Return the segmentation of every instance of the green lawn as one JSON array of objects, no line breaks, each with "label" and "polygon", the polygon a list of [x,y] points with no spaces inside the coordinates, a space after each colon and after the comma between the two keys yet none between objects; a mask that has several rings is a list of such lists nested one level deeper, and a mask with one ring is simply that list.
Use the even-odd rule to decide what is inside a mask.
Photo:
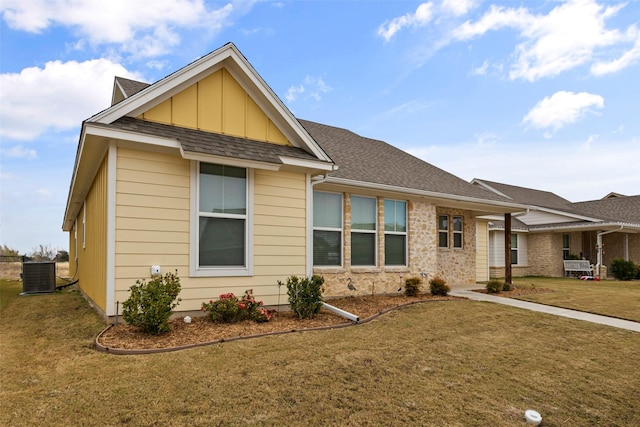
[{"label": "green lawn", "polygon": [[517,299],[583,311],[640,322],[640,281],[583,281],[573,278],[554,278],[526,277],[524,278],[514,278],[513,282],[516,287],[528,287],[549,288],[555,291],[551,293],[525,295]]},{"label": "green lawn", "polygon": [[494,304],[469,301],[426,303],[395,311],[363,325],[327,331],[302,332],[220,344],[171,353],[134,356],[116,356],[95,352],[91,343],[104,325],[78,292],[66,291],[40,296],[16,297],[21,289],[18,283],[2,281],[2,309],[0,316],[0,425],[15,426],[54,425],[144,426],[149,425],[230,426],[258,425],[273,426],[311,426],[315,425],[378,426],[383,425],[524,426],[524,410],[532,408],[541,413],[545,426],[640,425],[640,370],[640,334],[614,328]]}]

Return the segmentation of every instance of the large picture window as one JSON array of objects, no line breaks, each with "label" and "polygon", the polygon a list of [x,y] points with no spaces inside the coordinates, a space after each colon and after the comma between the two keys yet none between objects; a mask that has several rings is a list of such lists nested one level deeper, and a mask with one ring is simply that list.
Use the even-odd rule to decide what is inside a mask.
[{"label": "large picture window", "polygon": [[200,163],[198,187],[198,267],[238,267],[243,268],[247,266],[247,170],[243,168],[214,164]]},{"label": "large picture window", "polygon": [[406,259],[407,243],[407,218],[406,201],[388,200],[384,200],[384,221],[385,243],[385,265],[390,266],[403,266],[407,265]]},{"label": "large picture window", "polygon": [[375,198],[356,196],[351,196],[351,266],[376,266],[376,223],[377,211]]},{"label": "large picture window", "polygon": [[314,266],[342,266],[342,195],[337,193],[330,193],[314,191],[313,200],[313,262]]}]

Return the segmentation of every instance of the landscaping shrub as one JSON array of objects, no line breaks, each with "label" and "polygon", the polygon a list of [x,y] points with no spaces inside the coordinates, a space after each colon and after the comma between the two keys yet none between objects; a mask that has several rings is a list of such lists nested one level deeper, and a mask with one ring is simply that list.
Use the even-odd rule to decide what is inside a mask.
[{"label": "landscaping shrub", "polygon": [[612,261],[611,266],[611,272],[616,279],[625,281],[634,279],[638,273],[638,268],[633,261],[626,261],[621,258],[617,258]]},{"label": "landscaping shrub", "polygon": [[168,320],[172,313],[174,308],[178,305],[181,300],[178,296],[181,290],[180,281],[176,270],[176,274],[168,273],[163,276],[152,277],[148,283],[145,279],[137,280],[135,285],[131,286],[130,291],[130,296],[123,304],[123,317],[125,321],[139,328],[148,333],[158,335],[169,331],[169,327]]},{"label": "landscaping shrub", "polygon": [[504,283],[501,281],[496,279],[492,279],[488,281],[486,285],[486,289],[488,293],[497,293],[501,292],[504,288]]},{"label": "landscaping shrub", "polygon": [[253,295],[253,290],[245,290],[245,294],[240,301],[233,293],[221,294],[216,301],[210,300],[209,303],[203,302],[201,310],[207,312],[210,320],[214,322],[231,323],[246,320],[251,320],[260,323],[270,321],[274,311],[263,308],[263,301],[256,301]]},{"label": "landscaping shrub", "polygon": [[[310,278],[304,277],[303,279],[293,275],[287,278],[286,285],[290,308],[299,318],[313,318],[318,314],[322,306],[322,297],[324,278],[315,274]],[[278,280],[278,286],[283,286],[282,282]]]},{"label": "landscaping shrub", "polygon": [[509,292],[507,291],[512,291],[514,288],[514,286],[510,283],[504,282],[503,284],[502,291]]},{"label": "landscaping shrub", "polygon": [[410,277],[412,278],[407,278],[405,281],[405,295],[409,297],[412,297],[417,296],[420,290],[420,287],[422,283],[422,279],[419,277]]},{"label": "landscaping shrub", "polygon": [[435,296],[445,296],[450,292],[450,287],[446,284],[445,280],[439,277],[435,277],[429,281],[431,294]]}]

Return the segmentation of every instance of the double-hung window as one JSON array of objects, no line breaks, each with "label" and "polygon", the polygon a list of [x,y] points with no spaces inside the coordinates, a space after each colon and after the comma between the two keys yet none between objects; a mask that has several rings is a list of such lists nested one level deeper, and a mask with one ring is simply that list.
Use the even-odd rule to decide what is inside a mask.
[{"label": "double-hung window", "polygon": [[511,237],[511,264],[514,265],[518,265],[518,235],[516,234],[512,234]]},{"label": "double-hung window", "polygon": [[247,212],[248,198],[248,184],[247,169],[238,167],[205,163],[199,163],[198,186],[198,204],[197,265],[198,269],[218,270],[231,269],[246,269],[248,256],[247,252],[248,242],[248,216]]},{"label": "double-hung window", "polygon": [[377,214],[376,199],[371,197],[351,196],[351,266],[376,266],[376,220]]},{"label": "double-hung window", "polygon": [[562,235],[563,241],[563,257],[564,261],[569,259],[570,251],[570,235],[568,234],[564,234]]},{"label": "double-hung window", "polygon": [[392,200],[386,199],[384,202],[384,221],[385,243],[385,265],[390,266],[403,266],[407,265],[406,259],[407,247],[407,232],[406,201]]},{"label": "double-hung window", "polygon": [[338,193],[330,193],[314,191],[313,196],[313,262],[314,266],[342,266],[342,195]]},{"label": "double-hung window", "polygon": [[438,215],[438,246],[441,248],[449,248],[449,217],[446,215]]},{"label": "double-hung window", "polygon": [[461,249],[463,246],[463,220],[462,216],[453,216],[452,220],[453,230],[453,247]]}]

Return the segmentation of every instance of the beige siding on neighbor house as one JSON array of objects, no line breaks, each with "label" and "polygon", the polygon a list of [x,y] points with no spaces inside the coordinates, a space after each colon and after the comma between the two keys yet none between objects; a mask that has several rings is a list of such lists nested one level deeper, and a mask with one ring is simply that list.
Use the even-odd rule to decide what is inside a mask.
[{"label": "beige siding on neighbor house", "polygon": [[488,264],[489,263],[488,258],[489,251],[488,240],[488,220],[476,220],[476,282],[480,282],[487,281],[489,277]]},{"label": "beige siding on neighbor house", "polygon": [[254,232],[253,260],[254,274],[248,277],[189,277],[190,247],[190,162],[177,156],[119,148],[118,153],[116,196],[116,250],[115,263],[116,301],[125,301],[130,287],[138,279],[150,277],[150,265],[160,265],[163,273],[178,270],[182,288],[179,310],[198,310],[202,302],[216,297],[222,293],[233,292],[240,295],[247,289],[253,289],[256,296],[267,304],[277,304],[279,291],[283,293],[279,301],[286,304],[286,289],[278,289],[277,282],[293,274],[304,275],[306,270],[306,175],[297,173],[254,170],[253,224]]},{"label": "beige siding on neighbor house", "polygon": [[[86,196],[84,208],[80,210],[77,220],[77,233],[78,285],[87,296],[98,306],[101,311],[106,311],[107,291],[107,213],[108,159],[106,155]],[[74,243],[74,232],[71,231],[71,242]],[[72,262],[75,254],[71,254]]]},{"label": "beige siding on neighbor house", "polygon": [[228,71],[220,69],[140,115],[138,118],[161,123],[225,134],[283,145],[291,145],[283,134],[244,90]]}]

